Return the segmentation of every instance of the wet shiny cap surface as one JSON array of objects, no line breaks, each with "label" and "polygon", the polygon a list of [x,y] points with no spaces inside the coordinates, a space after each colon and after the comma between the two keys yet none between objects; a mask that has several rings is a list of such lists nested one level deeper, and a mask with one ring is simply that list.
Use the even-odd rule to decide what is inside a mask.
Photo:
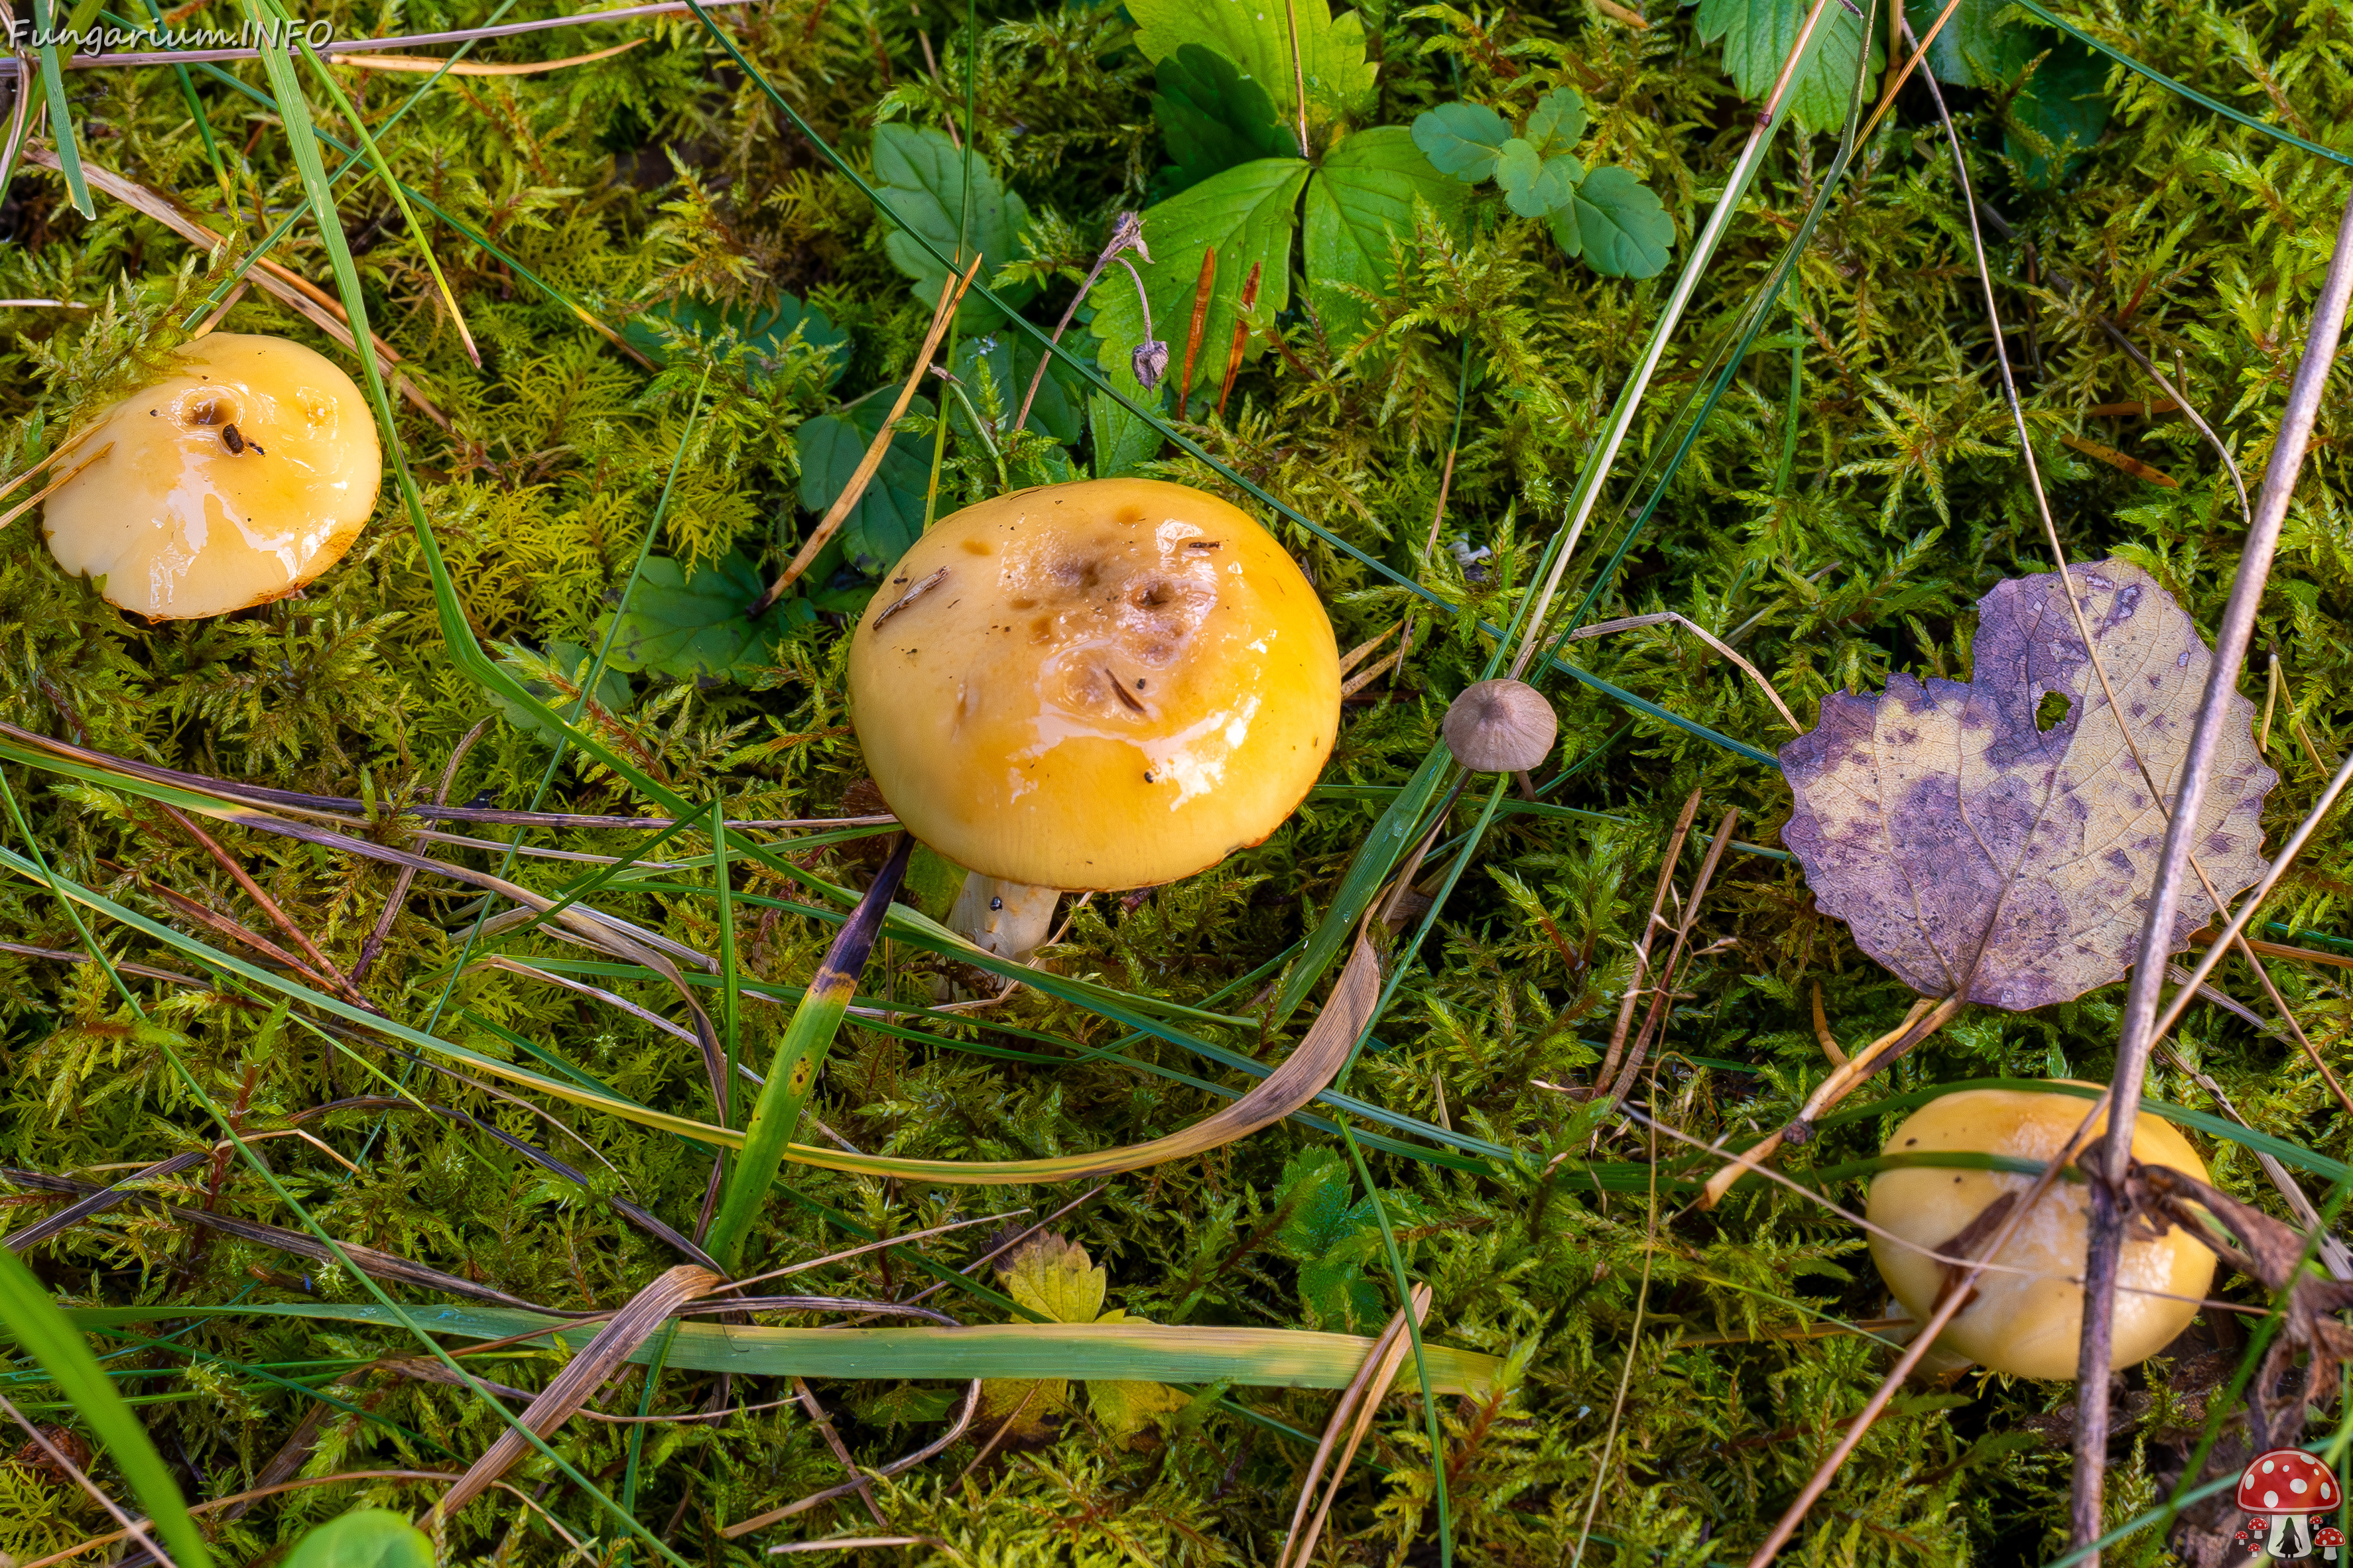
[{"label": "wet shiny cap surface", "polygon": [[941,520],[887,575],[854,635],[849,671],[854,721],[871,772],[885,798],[917,838],[969,869],[1017,882],[1076,890],[1153,886],[1199,871],[1274,830],[1314,783],[1335,737],[1340,684],[1334,633],[1313,587],[1271,535],[1230,503],[1179,484],[1112,479],[1016,491]]}]

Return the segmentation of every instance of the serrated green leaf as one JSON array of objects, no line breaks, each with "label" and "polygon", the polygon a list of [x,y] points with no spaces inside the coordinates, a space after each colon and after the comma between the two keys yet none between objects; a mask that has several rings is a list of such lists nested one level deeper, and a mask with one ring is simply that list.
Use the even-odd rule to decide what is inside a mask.
[{"label": "serrated green leaf", "polygon": [[[1704,42],[1722,41],[1724,66],[1743,98],[1758,101],[1770,92],[1810,10],[1810,0],[1699,0],[1697,28]],[[1827,8],[1790,82],[1790,113],[1801,129],[1811,133],[1833,129],[1843,122],[1864,31],[1860,15],[1834,3]],[[1875,35],[1870,41],[1870,72],[1874,78],[1883,58]],[[1871,91],[1871,77],[1865,78],[1864,92]]]},{"label": "serrated green leaf", "polygon": [[2035,66],[2023,89],[2011,100],[2005,120],[2005,153],[2016,163],[2021,182],[2031,188],[2049,189],[2058,184],[2077,155],[2096,142],[2108,122],[2108,107],[2104,92],[2107,64],[2090,49],[2072,39],[2058,40]]},{"label": "serrated green leaf", "polygon": [[[1155,426],[1111,398],[1097,394],[1089,397],[1086,405],[1092,454],[1092,477],[1102,479],[1134,473],[1158,455],[1165,438]],[[1115,387],[1138,403],[1148,403],[1151,396],[1136,383],[1127,366],[1121,366],[1107,377]]]},{"label": "serrated green leaf", "polygon": [[[1029,214],[1020,195],[1007,189],[981,157],[957,147],[944,133],[892,122],[876,129],[873,159],[876,184],[900,216],[947,256],[957,255],[960,241],[979,250],[985,279],[1016,257]],[[886,252],[902,273],[915,280],[914,293],[927,306],[936,306],[945,280],[945,269],[907,234],[895,229],[885,241]],[[958,327],[965,332],[986,331],[1005,321],[1004,313],[976,291],[968,291],[957,309]],[[1037,293],[1035,283],[1022,282],[995,290],[1008,304],[1018,308]]]},{"label": "serrated green leaf", "polygon": [[1090,1323],[1097,1321],[1107,1289],[1107,1272],[1092,1263],[1082,1246],[1049,1230],[1022,1245],[997,1270],[1007,1294],[1024,1307],[1050,1321],[1064,1323]]},{"label": "serrated green leaf", "polygon": [[378,1509],[351,1512],[324,1523],[304,1536],[284,1561],[284,1568],[433,1568],[435,1556],[431,1541],[397,1514]]},{"label": "serrated green leaf", "polygon": [[1365,331],[1370,311],[1351,287],[1381,298],[1394,289],[1393,242],[1404,242],[1409,254],[1415,233],[1414,203],[1422,202],[1451,229],[1458,229],[1468,197],[1461,184],[1436,170],[1404,127],[1379,127],[1350,134],[1335,147],[1308,187],[1303,208],[1303,248],[1311,300],[1328,334],[1337,342],[1352,342]]},{"label": "serrated green leaf", "polygon": [[630,318],[622,328],[622,338],[650,359],[661,363],[672,332],[692,335],[715,345],[729,332],[751,349],[754,369],[769,378],[805,365],[818,385],[828,387],[838,382],[849,359],[849,336],[821,312],[789,294],[780,294],[769,307],[722,307],[697,300],[674,299]]},{"label": "serrated green leaf", "polygon": [[[921,532],[930,473],[931,443],[902,429],[894,435],[881,464],[845,520],[839,538],[847,559],[861,572],[878,575],[903,554]],[[803,509],[821,516],[841,494],[889,415],[892,396],[883,390],[801,425],[795,435],[800,469],[799,500]],[[919,394],[909,402],[909,412],[929,417],[934,413],[930,400]]]},{"label": "serrated green leaf", "polygon": [[1563,87],[1550,90],[1541,97],[1529,116],[1522,135],[1547,157],[1568,151],[1582,138],[1589,120],[1581,96],[1576,89]]},{"label": "serrated green leaf", "polygon": [[1658,275],[1672,256],[1674,223],[1652,192],[1624,168],[1610,166],[1594,170],[1578,186],[1569,203],[1553,216],[1552,230],[1565,255],[1582,258],[1594,271],[1606,276],[1643,278]]},{"label": "serrated green leaf", "polygon": [[1350,1173],[1345,1158],[1328,1148],[1310,1148],[1294,1154],[1286,1163],[1278,1183],[1274,1200],[1277,1209],[1287,1211],[1271,1241],[1277,1248],[1296,1260],[1320,1258],[1355,1229],[1349,1215]]},{"label": "serrated green leaf", "polygon": [[1236,165],[1261,158],[1297,154],[1296,136],[1283,125],[1263,84],[1244,75],[1230,59],[1199,44],[1187,44],[1158,61],[1153,110],[1173,164],[1164,173],[1163,195],[1172,195]]},{"label": "serrated green leaf", "polygon": [[[2011,7],[2014,0],[1960,0],[1957,11],[1930,42],[1925,64],[1940,81],[1971,87],[2001,88],[2013,83],[2053,35],[2030,26],[1998,21],[2001,14]],[[1946,0],[1907,0],[1906,14],[1916,37],[1925,37],[1945,8]]]},{"label": "serrated green leaf", "polygon": [[1363,22],[1354,11],[1345,11],[1334,18],[1324,0],[1294,0],[1299,36],[1296,65],[1284,6],[1260,0],[1129,0],[1127,9],[1137,24],[1136,47],[1155,63],[1189,44],[1200,45],[1234,63],[1243,76],[1262,85],[1284,125],[1296,121],[1297,79],[1303,74],[1311,123],[1338,118],[1360,122],[1372,115],[1377,100],[1377,68],[1366,59]]},{"label": "serrated green leaf", "polygon": [[[1218,254],[1211,299],[1190,390],[1221,382],[1237,321],[1240,292],[1253,264],[1261,269],[1252,320],[1269,322],[1287,305],[1292,237],[1298,199],[1311,166],[1298,159],[1262,159],[1228,170],[1145,211],[1143,228],[1155,260],[1136,265],[1149,295],[1154,333],[1172,348],[1166,387],[1180,378],[1186,337],[1206,248],[1214,245]],[[1146,335],[1133,281],[1124,268],[1109,268],[1090,296],[1096,312],[1092,328],[1102,341],[1098,363],[1120,385],[1131,384],[1130,355]],[[1246,359],[1263,352],[1254,333],[1245,346]]]},{"label": "serrated green leaf", "polygon": [[1414,144],[1437,171],[1466,184],[1477,184],[1493,175],[1497,153],[1511,136],[1511,126],[1500,114],[1487,106],[1465,102],[1447,103],[1417,117],[1411,129]]},{"label": "serrated green leaf", "polygon": [[754,623],[744,616],[766,585],[753,565],[738,552],[692,573],[674,559],[649,557],[630,603],[622,614],[613,640],[611,664],[626,670],[649,670],[679,679],[714,682],[738,680],[776,662],[778,647],[793,627],[813,622],[814,613],[805,599],[788,597]]},{"label": "serrated green leaf", "polygon": [[1377,1234],[1370,1230],[1343,1245],[1346,1256],[1332,1255],[1301,1266],[1298,1283],[1301,1304],[1309,1327],[1322,1331],[1348,1332],[1377,1331],[1388,1315],[1379,1286],[1364,1272],[1364,1264],[1378,1243]]}]

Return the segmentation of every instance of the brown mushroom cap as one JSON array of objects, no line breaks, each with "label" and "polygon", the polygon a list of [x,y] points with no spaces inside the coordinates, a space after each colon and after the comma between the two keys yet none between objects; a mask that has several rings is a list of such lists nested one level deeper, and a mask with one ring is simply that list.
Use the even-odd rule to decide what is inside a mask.
[{"label": "brown mushroom cap", "polygon": [[1020,884],[1079,891],[1157,885],[1199,871],[1272,832],[1315,782],[1336,734],[1340,685],[1334,632],[1314,589],[1278,542],[1243,512],[1216,497],[1165,481],[1115,479],[1014,491],[939,521],[890,573],[852,637],[849,676],[854,721],[872,778],[915,837],[971,871]]},{"label": "brown mushroom cap", "polygon": [[[2075,1377],[2081,1327],[2088,1202],[2083,1184],[2062,1179],[2053,1184],[1991,1261],[2003,1267],[1979,1275],[1976,1299],[1952,1320],[1937,1342],[1996,1371],[2052,1381]],[[1930,1317],[1947,1276],[1933,1257],[2007,1194],[2022,1197],[2035,1177],[2006,1171],[1917,1166],[1881,1171],[1869,1187],[1867,1217],[1901,1240],[1874,1233],[1868,1240],[1873,1260],[1894,1297],[1919,1321]],[[1884,1153],[1973,1152],[2045,1162],[2060,1152],[2091,1104],[2073,1094],[1975,1089],[1943,1095],[1913,1112],[1889,1138]],[[2213,1277],[2215,1256],[2178,1226],[2160,1237],[2126,1242],[2115,1311],[2114,1366],[2131,1366],[2157,1352],[2190,1323]],[[2136,1120],[2133,1157],[2205,1179],[2207,1171],[2193,1148],[2171,1124],[2145,1112]]]},{"label": "brown mushroom cap", "polygon": [[1534,687],[1514,679],[1486,679],[1466,688],[1449,707],[1441,725],[1441,733],[1456,760],[1471,771],[1487,773],[1518,772],[1535,768],[1549,754],[1557,734],[1557,719],[1549,702]]},{"label": "brown mushroom cap", "polygon": [[80,445],[75,458],[112,447],[47,500],[42,531],[59,565],[73,574],[103,578],[107,601],[152,620],[210,616],[282,598],[327,571],[359,536],[377,497],[382,467],[373,416],[358,388],[335,364],[302,344],[268,336],[215,333],[175,350],[169,375],[118,403]]}]

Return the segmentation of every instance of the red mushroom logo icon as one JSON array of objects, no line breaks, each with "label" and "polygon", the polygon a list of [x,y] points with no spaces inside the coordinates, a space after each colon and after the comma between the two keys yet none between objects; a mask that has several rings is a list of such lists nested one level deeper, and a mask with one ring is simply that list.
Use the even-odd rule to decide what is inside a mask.
[{"label": "red mushroom logo icon", "polygon": [[2308,1558],[2315,1549],[2313,1515],[2338,1508],[2342,1497],[2334,1475],[2313,1456],[2297,1449],[2279,1448],[2257,1456],[2242,1472],[2236,1499],[2241,1510],[2270,1523],[2270,1534],[2265,1545],[2272,1558],[2283,1560]]},{"label": "red mushroom logo icon", "polygon": [[2314,1540],[2322,1559],[2327,1563],[2335,1563],[2338,1560],[2339,1551],[2345,1543],[2342,1531],[2335,1525],[2323,1525],[2314,1531]]}]

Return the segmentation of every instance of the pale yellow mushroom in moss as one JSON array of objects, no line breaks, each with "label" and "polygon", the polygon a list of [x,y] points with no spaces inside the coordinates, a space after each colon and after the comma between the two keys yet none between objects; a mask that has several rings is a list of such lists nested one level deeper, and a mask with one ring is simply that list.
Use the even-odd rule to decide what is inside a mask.
[{"label": "pale yellow mushroom in moss", "polygon": [[291,341],[259,335],[215,333],[174,350],[163,377],[113,405],[78,447],[104,453],[47,500],[41,530],[55,557],[66,572],[101,580],[105,599],[152,621],[216,616],[289,596],[334,565],[360,533],[377,500],[382,463],[372,413],[352,379],[320,353]]},{"label": "pale yellow mushroom in moss", "polygon": [[891,571],[854,632],[848,668],[853,721],[876,786],[910,833],[970,873],[946,923],[990,952],[1022,961],[1046,939],[1060,892],[1157,886],[1206,869],[1271,834],[1313,787],[1335,738],[1341,685],[1334,632],[1313,587],[1278,542],[1246,514],[1220,499],[1170,482],[1115,478],[1014,491],[943,519]]},{"label": "pale yellow mushroom in moss", "polygon": [[[2063,1179],[2054,1183],[1979,1276],[1974,1298],[1946,1328],[1936,1345],[2001,1373],[2045,1380],[2073,1380],[2077,1373],[2089,1202],[2083,1183]],[[2009,1215],[2003,1201],[2021,1202],[2035,1177],[2023,1172],[1918,1165],[1880,1171],[1868,1190],[1867,1218],[1896,1239],[1874,1232],[1868,1242],[1874,1262],[1892,1293],[1912,1317],[1924,1322],[1934,1311],[1948,1274],[1930,1252],[1953,1253],[1957,1237],[1979,1251]],[[2062,1149],[2091,1107],[2084,1098],[2051,1091],[1967,1089],[1938,1097],[1903,1121],[1884,1146],[1886,1156],[1972,1152],[2045,1163]],[[2114,1321],[2113,1366],[2127,1368],[2157,1353],[2190,1324],[2213,1278],[2215,1255],[2177,1226],[2162,1237],[2128,1239],[2123,1249]],[[2131,1153],[2141,1163],[2169,1166],[2204,1182],[2207,1169],[2180,1131],[2153,1114],[2137,1119]],[[2105,1118],[2091,1135],[2095,1149]]]}]

